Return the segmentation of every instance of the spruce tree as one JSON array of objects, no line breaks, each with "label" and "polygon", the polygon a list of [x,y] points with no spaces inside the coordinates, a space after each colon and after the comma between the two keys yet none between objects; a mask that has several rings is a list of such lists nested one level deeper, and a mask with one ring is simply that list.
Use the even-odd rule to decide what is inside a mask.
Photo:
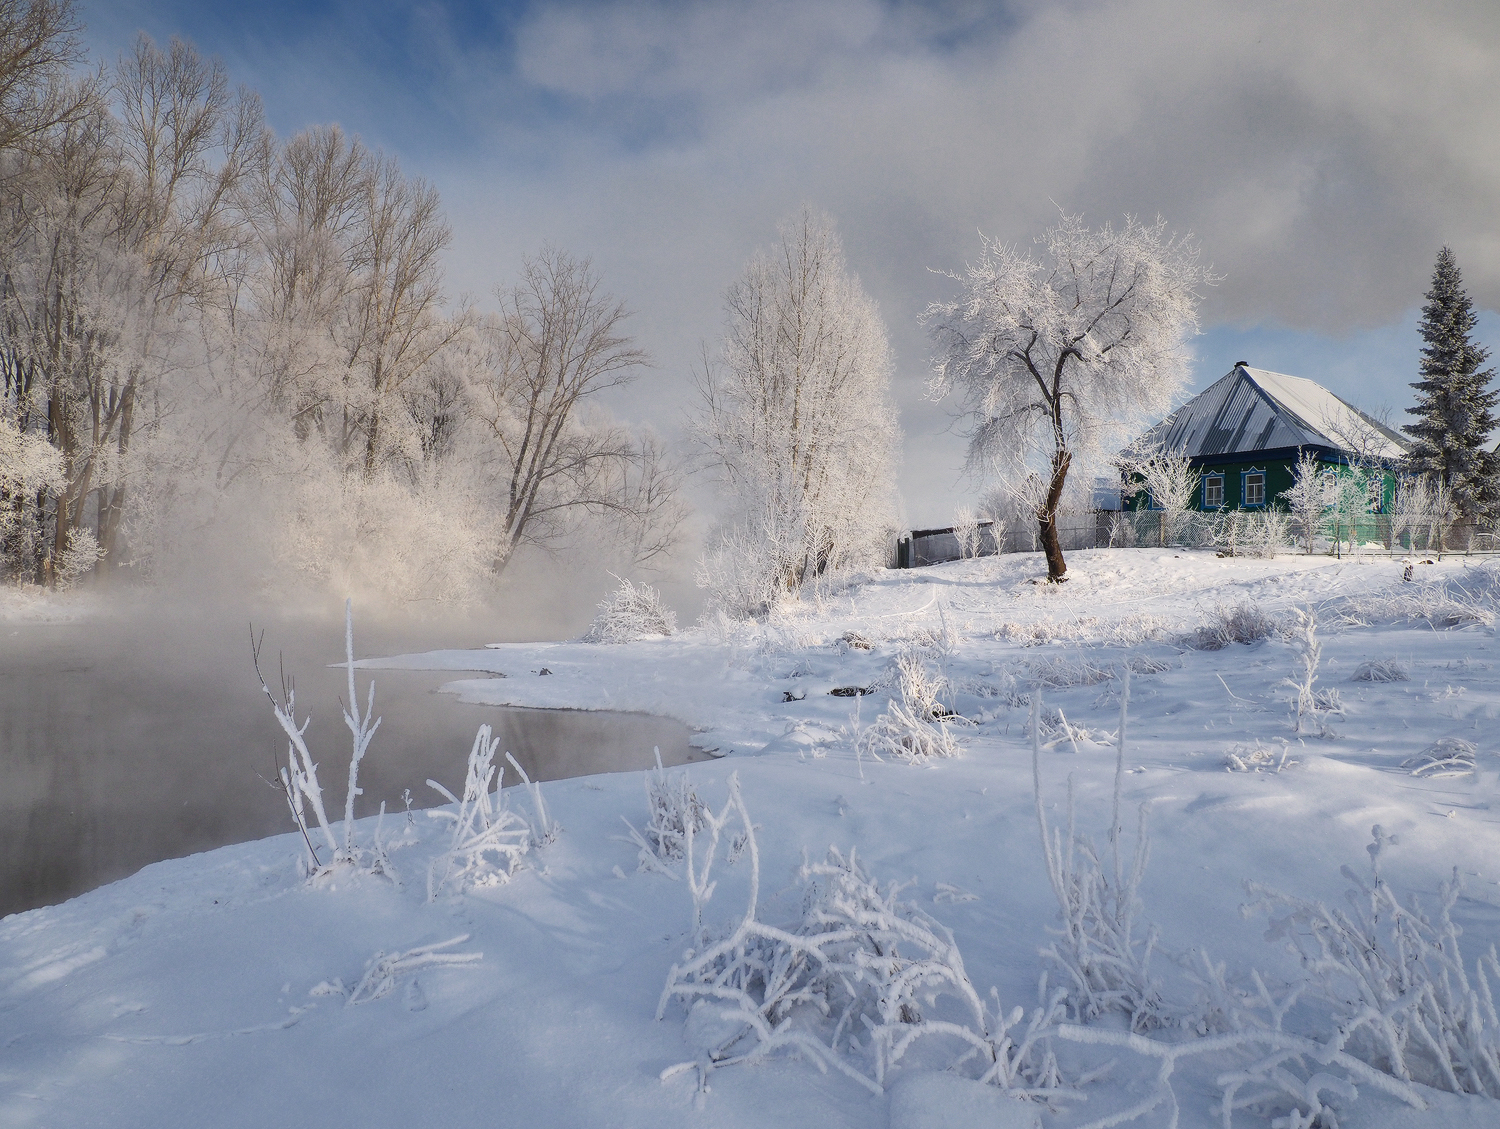
[{"label": "spruce tree", "polygon": [[1489,388],[1494,369],[1480,369],[1490,353],[1470,339],[1477,319],[1451,250],[1445,246],[1439,253],[1419,328],[1422,341],[1419,381],[1410,385],[1419,392],[1417,405],[1407,411],[1418,419],[1402,428],[1415,441],[1405,460],[1407,472],[1432,476],[1449,488],[1456,511],[1470,522],[1490,513],[1496,504],[1496,459],[1483,445],[1497,422],[1492,412],[1500,395]]}]

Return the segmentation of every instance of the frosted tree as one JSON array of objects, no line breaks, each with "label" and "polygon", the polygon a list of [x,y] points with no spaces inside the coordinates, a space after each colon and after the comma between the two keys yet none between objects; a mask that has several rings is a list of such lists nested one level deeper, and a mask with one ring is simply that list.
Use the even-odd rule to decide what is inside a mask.
[{"label": "frosted tree", "polygon": [[981,541],[980,518],[968,505],[962,505],[955,510],[953,532],[958,545],[961,559],[970,559],[979,555]]},{"label": "frosted tree", "polygon": [[1181,533],[1185,517],[1198,495],[1201,476],[1185,452],[1162,449],[1125,459],[1124,467],[1126,474],[1139,479],[1148,495],[1151,506],[1160,511],[1162,516],[1161,537],[1163,545],[1171,543]]},{"label": "frosted tree", "polygon": [[724,607],[747,613],[835,570],[879,561],[892,514],[894,464],[899,431],[890,392],[891,361],[885,328],[877,307],[848,268],[830,217],[805,209],[780,227],[777,245],[755,256],[725,295],[726,329],[718,358],[707,357],[698,381],[702,400],[695,422],[697,435],[718,471],[729,510],[709,547],[699,579]]},{"label": "frosted tree", "polygon": [[1415,440],[1405,462],[1408,473],[1435,476],[1451,496],[1454,507],[1463,520],[1473,522],[1496,506],[1495,459],[1484,444],[1497,422],[1493,412],[1500,394],[1490,388],[1494,370],[1482,368],[1490,353],[1471,339],[1477,319],[1452,251],[1446,246],[1439,253],[1419,326],[1422,342],[1419,380],[1411,385],[1418,393],[1417,405],[1407,411],[1417,419],[1402,429]]},{"label": "frosted tree", "polygon": [[1080,216],[1064,215],[1038,239],[1040,256],[982,237],[981,257],[955,278],[964,290],[959,300],[930,305],[924,319],[936,347],[931,388],[934,396],[958,395],[970,419],[969,462],[972,472],[991,472],[1013,481],[1035,475],[1043,485],[1034,510],[1051,581],[1062,581],[1067,573],[1056,524],[1070,468],[1088,474],[1104,465],[1129,436],[1166,411],[1188,374],[1185,338],[1197,329],[1198,288],[1213,280],[1200,265],[1197,246],[1190,237],[1169,235],[1164,220],[1145,225],[1130,217],[1119,227],[1088,228]]},{"label": "frosted tree", "polygon": [[1293,517],[1298,536],[1309,555],[1313,552],[1315,538],[1324,521],[1325,513],[1338,501],[1339,489],[1333,474],[1311,452],[1299,450],[1297,461],[1293,468],[1294,485],[1277,496],[1285,501]]}]

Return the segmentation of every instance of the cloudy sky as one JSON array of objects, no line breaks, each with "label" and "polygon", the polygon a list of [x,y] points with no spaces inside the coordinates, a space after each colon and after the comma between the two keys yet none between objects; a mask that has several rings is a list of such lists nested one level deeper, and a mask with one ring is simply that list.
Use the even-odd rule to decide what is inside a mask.
[{"label": "cloudy sky", "polygon": [[1416,316],[1439,246],[1451,245],[1482,315],[1481,338],[1500,348],[1500,3],[1474,2],[1135,0],[991,3],[840,0],[613,3],[347,0],[82,0],[94,54],[110,59],[142,29],[162,42],[175,33],[225,61],[234,80],[260,91],[277,133],[335,120],[439,187],[456,235],[449,256],[449,292],[483,298],[545,240],[593,257],[609,287],[637,312],[631,328],[657,362],[615,409],[676,432],[699,345],[719,332],[721,294],[755,248],[771,241],[778,221],[807,201],[836,217],[850,261],[885,312],[897,358],[897,389],[907,440],[901,489],[910,523],[942,523],[971,488],[960,475],[964,446],[944,408],[923,400],[928,348],[917,320],[925,304],[950,292],[944,276],[978,249],[978,231],[1011,242],[1029,241],[1062,207],[1100,221],[1132,212],[1196,234],[1223,281],[1207,295],[1194,375],[1200,389],[1239,361],[1320,380],[1349,400],[1402,422],[1417,358]]}]

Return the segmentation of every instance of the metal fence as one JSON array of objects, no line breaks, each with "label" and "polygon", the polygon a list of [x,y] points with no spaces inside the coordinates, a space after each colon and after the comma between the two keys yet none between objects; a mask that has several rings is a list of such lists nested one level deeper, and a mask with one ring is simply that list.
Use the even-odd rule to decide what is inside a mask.
[{"label": "metal fence", "polygon": [[[1059,514],[1057,520],[1061,548],[1065,551],[1110,547],[1147,547],[1213,550],[1227,556],[1266,556],[1309,552],[1308,538],[1288,512],[1272,509],[1256,511],[1189,512],[1170,515],[1163,511],[1099,511],[1082,514]],[[1355,516],[1326,515],[1312,532],[1311,552],[1334,556],[1479,555],[1500,554],[1500,530],[1489,524],[1419,519],[1398,515],[1368,514]],[[957,534],[951,529],[913,531],[898,538],[891,564],[898,568],[918,567],[960,559],[963,555]],[[977,556],[1040,551],[1038,524],[1029,520],[996,530],[989,526],[981,528]]]}]

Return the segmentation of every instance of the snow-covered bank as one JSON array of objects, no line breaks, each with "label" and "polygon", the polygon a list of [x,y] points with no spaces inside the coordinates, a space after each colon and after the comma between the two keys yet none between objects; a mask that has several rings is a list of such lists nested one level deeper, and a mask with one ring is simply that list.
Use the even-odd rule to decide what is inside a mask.
[{"label": "snow-covered bank", "polygon": [[[1101,841],[1110,815],[1122,666],[1133,673],[1125,805],[1150,801],[1153,851],[1141,893],[1167,954],[1202,948],[1231,969],[1295,978],[1298,966],[1239,913],[1246,879],[1333,904],[1343,899],[1342,865],[1363,873],[1373,824],[1400,840],[1380,860],[1392,887],[1427,897],[1456,865],[1467,885],[1455,909],[1470,962],[1500,936],[1500,864],[1494,722],[1500,711],[1493,566],[1457,560],[1422,566],[1408,585],[1397,562],[1247,561],[1139,549],[1074,554],[1068,586],[1037,586],[1038,558],[1005,557],[877,577],[768,626],[733,625],[623,645],[529,644],[391,658],[364,665],[504,673],[451,686],[466,698],[500,704],[641,710],[682,719],[726,759],[690,769],[696,791],[717,809],[735,772],[758,832],[761,920],[789,923],[802,911],[799,865],[837,845],[880,880],[916,880],[901,896],[951,930],[974,988],[1030,1009],[1057,913],[1036,830],[1026,696],[1041,687],[1043,796],[1055,823],[1073,777],[1080,825]],[[926,1093],[910,1071],[889,1100],[794,1056],[714,1071],[700,1111],[691,1071],[660,1082],[659,1072],[694,1055],[678,1005],[653,1019],[667,974],[691,943],[692,908],[681,863],[640,871],[621,816],[640,828],[648,813],[639,774],[550,782],[543,793],[562,834],[528,856],[513,880],[427,900],[427,867],[448,840],[438,820],[387,816],[383,832],[398,882],[354,872],[305,882],[292,835],[163,863],[71,902],[0,922],[0,1122],[19,1125],[538,1123],[552,1125],[910,1125],[981,1099],[966,1091]],[[916,643],[945,663],[965,755],[920,766],[856,757],[854,738],[891,700],[893,659]],[[1292,687],[1301,652],[1294,634],[1206,650],[1185,646],[1248,605],[1287,623],[1294,608],[1314,607],[1322,646],[1317,688],[1339,690],[1342,705],[1294,732]],[[1058,1045],[1065,1074],[1116,1058],[1114,1069],[1043,1123],[1077,1126],[1145,1099],[1155,1087],[1156,1064],[1125,1050]],[[1499,1124],[1500,1103],[1423,1091],[1425,1114],[1361,1085],[1358,1101],[1341,1099],[1341,1126]],[[346,997],[377,953],[396,954],[464,937],[445,952],[484,959],[399,973],[388,995],[352,1005]],[[1184,1126],[1217,1126],[1215,1077],[1228,1059],[1182,1065],[1175,1085]],[[1444,737],[1478,746],[1474,775],[1416,775],[1402,766]],[[746,908],[748,868],[720,864],[705,921],[730,922]],[[1398,681],[1353,680],[1369,660],[1385,660]],[[466,749],[455,748],[445,786],[461,790]],[[324,786],[340,796],[338,763],[324,766]],[[1266,1123],[1242,1110],[1235,1125]],[[1159,1107],[1140,1124],[1166,1123]]]}]

